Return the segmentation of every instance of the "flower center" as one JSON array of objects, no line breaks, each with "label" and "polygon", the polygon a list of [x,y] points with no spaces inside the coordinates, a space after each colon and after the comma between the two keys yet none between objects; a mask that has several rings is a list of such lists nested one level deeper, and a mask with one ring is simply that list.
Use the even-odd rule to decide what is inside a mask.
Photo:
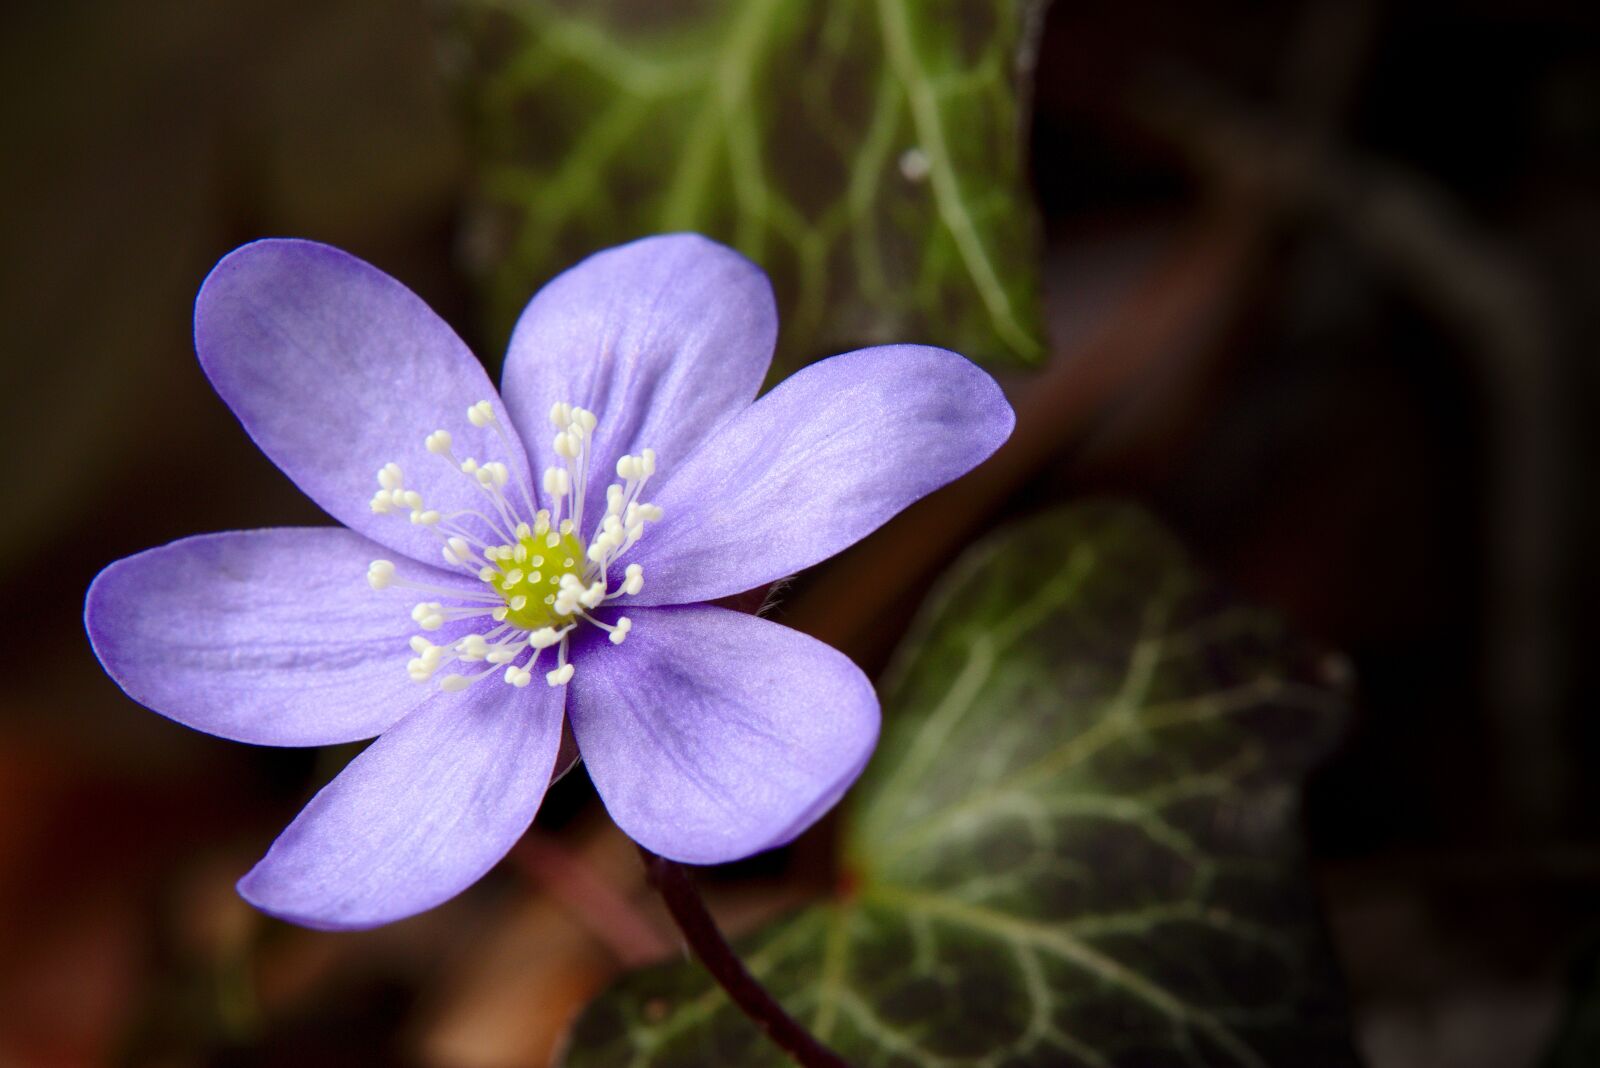
[{"label": "flower center", "polygon": [[505,621],[529,631],[570,622],[573,612],[559,613],[555,607],[563,589],[563,583],[581,582],[585,557],[584,548],[572,533],[563,534],[536,527],[528,536],[518,538],[514,546],[503,546],[490,551],[490,566],[494,572],[487,580],[503,598],[508,608]]},{"label": "flower center", "polygon": [[[642,487],[656,469],[653,450],[624,456],[615,464],[619,481],[607,487],[605,508],[586,541],[578,528],[586,514],[590,449],[597,417],[565,402],[554,405],[549,416],[556,432],[553,445],[561,464],[545,470],[542,482],[547,507],[541,507],[531,485],[506,493],[511,473],[504,463],[456,458],[451,434],[439,429],[426,436],[425,447],[471,481],[486,498],[485,507],[446,514],[428,507],[420,493],[406,488],[400,466],[390,462],[378,474],[379,489],[370,502],[375,514],[403,513],[439,538],[445,564],[471,573],[488,588],[473,594],[398,578],[393,561],[375,560],[369,566],[368,581],[376,591],[395,586],[443,596],[456,603],[425,601],[414,606],[411,617],[425,631],[436,631],[452,621],[477,620],[482,628],[443,646],[420,635],[412,636],[408,674],[423,683],[452,662],[489,664],[471,674],[452,672],[441,677],[440,687],[457,691],[502,668],[506,683],[527,686],[542,652],[554,646],[557,665],[545,674],[551,687],[568,683],[576,669],[567,659],[568,637],[582,622],[603,629],[614,644],[622,644],[633,625],[626,615],[607,623],[589,613],[618,598],[641,592],[644,572],[639,564],[626,565],[621,583],[611,587],[610,568],[642,537],[646,524],[660,520],[662,509],[641,499]],[[508,450],[511,442],[487,400],[469,407],[468,420],[478,428],[492,427]]]}]

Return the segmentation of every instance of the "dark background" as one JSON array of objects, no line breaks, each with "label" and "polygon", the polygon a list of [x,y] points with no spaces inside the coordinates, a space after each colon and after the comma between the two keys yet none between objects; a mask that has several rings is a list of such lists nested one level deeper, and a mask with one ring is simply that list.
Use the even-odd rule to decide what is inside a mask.
[{"label": "dark background", "polygon": [[[1557,1024],[1567,972],[1600,929],[1600,803],[1591,603],[1600,591],[1592,465],[1600,454],[1600,23],[1591,6],[1494,3],[1059,3],[1045,23],[1034,102],[1032,171],[1046,223],[1052,382],[1084,365],[1103,369],[996,519],[1067,498],[1109,493],[1146,500],[1227,580],[1351,656],[1359,706],[1347,743],[1311,784],[1309,845],[1362,1048],[1374,1068],[1531,1064]],[[213,261],[258,235],[309,236],[347,248],[406,282],[472,341],[481,312],[459,268],[458,225],[473,172],[427,10],[416,4],[242,0],[213,4],[106,1],[13,6],[0,47],[0,311],[7,494],[0,537],[6,687],[0,693],[0,1065],[385,1063],[486,1066],[542,1063],[569,1015],[622,966],[664,950],[633,859],[578,773],[559,786],[522,854],[460,899],[422,918],[364,935],[328,936],[267,923],[233,897],[232,882],[346,754],[258,750],[189,732],[133,705],[102,675],[81,635],[82,591],[116,557],[197,531],[320,521],[320,516],[250,444],[202,379],[187,337],[194,291]],[[793,855],[729,872],[712,889],[733,928],[807,892],[806,844]],[[799,587],[791,621],[831,639],[874,671],[911,606],[887,599],[866,625],[829,633],[806,597],[829,581],[826,570]]]}]

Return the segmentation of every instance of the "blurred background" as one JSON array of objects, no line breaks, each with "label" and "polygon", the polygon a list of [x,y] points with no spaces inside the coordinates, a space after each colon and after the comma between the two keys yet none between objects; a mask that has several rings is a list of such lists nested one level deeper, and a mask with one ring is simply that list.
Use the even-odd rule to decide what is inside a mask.
[{"label": "blurred background", "polygon": [[[1036,50],[1021,140],[1039,215],[1040,294],[1048,341],[1039,370],[1002,373],[1020,397],[1018,440],[983,481],[939,504],[974,524],[942,539],[895,527],[798,583],[777,614],[878,670],[915,606],[920,583],[984,528],[1056,501],[1111,494],[1145,501],[1225,580],[1352,660],[1358,712],[1343,745],[1310,784],[1308,848],[1361,1049],[1374,1068],[1535,1064],[1563,1017],[1568,975],[1593,965],[1600,929],[1600,723],[1589,663],[1600,587],[1593,466],[1600,458],[1600,18],[1592,5],[1298,0],[1279,4],[1061,1],[1029,10],[1023,36]],[[227,743],[183,729],[130,703],[100,671],[81,633],[82,592],[114,558],[196,532],[323,520],[251,445],[200,374],[188,336],[193,296],[210,264],[255,236],[310,236],[360,254],[419,292],[497,369],[506,320],[499,291],[532,292],[495,274],[494,177],[506,154],[477,74],[501,61],[483,26],[448,6],[347,0],[14,4],[0,48],[0,299],[5,453],[11,456],[0,570],[13,615],[0,624],[11,673],[0,695],[0,1065],[544,1065],[574,1013],[620,970],[673,952],[629,843],[611,828],[580,769],[557,786],[523,848],[476,888],[426,916],[379,931],[333,937],[265,921],[236,899],[231,884],[352,751],[288,752]],[[707,878],[709,897],[735,931],[818,891],[827,831],[787,851]],[[848,324],[811,333],[839,349],[874,332]],[[567,263],[589,249],[569,230],[547,252]],[[827,611],[842,583],[859,592],[848,612]],[[659,4],[663,20],[717,5]],[[557,123],[534,112],[523,137]]]}]

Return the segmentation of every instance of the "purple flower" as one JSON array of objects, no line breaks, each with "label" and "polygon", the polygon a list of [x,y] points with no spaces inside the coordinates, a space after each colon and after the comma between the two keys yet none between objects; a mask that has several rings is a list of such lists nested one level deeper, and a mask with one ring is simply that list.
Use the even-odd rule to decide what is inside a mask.
[{"label": "purple flower", "polygon": [[265,745],[310,746],[379,737],[300,812],[238,888],[258,909],[314,928],[365,928],[414,914],[451,898],[489,870],[529,827],[557,765],[566,721],[605,805],[621,829],[657,854],[688,863],[726,862],[789,842],[836,802],[862,769],[876,740],[880,712],[870,683],[844,655],[785,626],[704,603],[757,588],[830,556],[987,457],[1010,433],[1013,415],[992,379],[960,356],[930,347],[885,345],[817,362],[756,400],[775,345],[776,313],[766,276],[737,253],[696,235],[666,235],[600,252],[555,279],[530,301],[514,331],[499,394],[461,341],[417,296],[367,263],[315,242],[267,239],[235,250],[211,272],[196,301],[195,342],[204,371],[262,450],[343,527],[270,529],[195,536],[111,564],[88,590],[85,625],[101,664],[132,698],[181,723],[226,738]]}]

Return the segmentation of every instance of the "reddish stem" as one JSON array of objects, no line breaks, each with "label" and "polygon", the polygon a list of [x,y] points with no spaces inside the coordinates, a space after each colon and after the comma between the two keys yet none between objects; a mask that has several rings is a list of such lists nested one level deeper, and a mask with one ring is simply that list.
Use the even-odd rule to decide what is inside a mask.
[{"label": "reddish stem", "polygon": [[740,1010],[801,1068],[849,1068],[847,1063],[791,1017],[751,973],[728,945],[683,866],[640,847],[650,884],[658,891],[674,921],[682,932],[688,947]]}]

